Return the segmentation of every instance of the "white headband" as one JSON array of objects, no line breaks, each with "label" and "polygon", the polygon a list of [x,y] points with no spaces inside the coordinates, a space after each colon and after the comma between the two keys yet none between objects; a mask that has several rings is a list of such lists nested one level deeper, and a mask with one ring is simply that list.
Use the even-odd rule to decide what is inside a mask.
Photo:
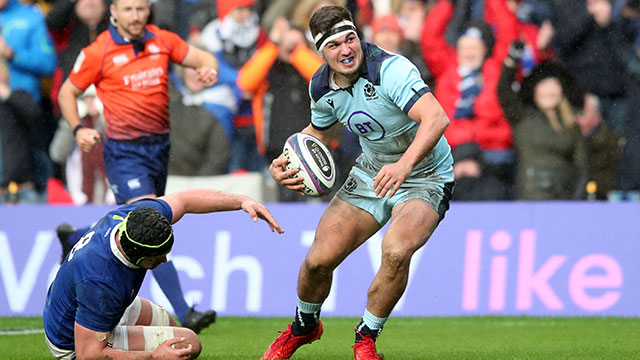
[{"label": "white headband", "polygon": [[314,41],[318,52],[322,52],[322,50],[327,43],[350,32],[356,33],[356,27],[351,21],[347,20],[342,20],[334,25],[330,30],[325,33],[319,33],[315,36]]}]

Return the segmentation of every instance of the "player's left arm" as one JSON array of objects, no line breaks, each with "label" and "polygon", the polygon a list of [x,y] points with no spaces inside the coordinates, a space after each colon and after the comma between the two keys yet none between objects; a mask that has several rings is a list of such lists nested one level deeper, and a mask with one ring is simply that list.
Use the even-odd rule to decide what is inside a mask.
[{"label": "player's left arm", "polygon": [[207,213],[225,211],[242,210],[248,213],[255,223],[262,218],[269,226],[272,232],[276,230],[279,234],[284,232],[278,223],[267,208],[262,204],[249,197],[243,195],[235,194],[209,189],[192,189],[166,195],[160,198],[166,202],[171,208],[173,213],[172,223],[176,223],[184,214],[191,213]]},{"label": "player's left arm", "polygon": [[217,59],[210,53],[193,46],[189,44],[187,54],[184,59],[180,64],[183,66],[195,69],[198,75],[198,80],[208,87],[216,83],[218,78],[218,73],[219,65]]},{"label": "player's left arm", "polygon": [[389,197],[392,197],[409,175],[411,171],[435,146],[443,134],[449,123],[449,119],[439,103],[432,94],[433,93],[429,92],[420,97],[409,111],[408,116],[414,121],[420,123],[416,136],[401,158],[395,163],[383,166],[374,179],[373,189],[376,191],[376,195],[382,198],[389,192]]},{"label": "player's left arm", "polygon": [[448,117],[439,103],[422,80],[416,68],[407,59],[399,58],[389,64],[387,69],[393,76],[387,77],[389,84],[383,87],[392,101],[404,111],[410,119],[420,124],[414,139],[402,156],[397,162],[383,166],[374,179],[373,189],[378,197],[383,198],[389,192],[389,198],[393,196],[408,177],[415,166],[435,147],[449,123]]}]

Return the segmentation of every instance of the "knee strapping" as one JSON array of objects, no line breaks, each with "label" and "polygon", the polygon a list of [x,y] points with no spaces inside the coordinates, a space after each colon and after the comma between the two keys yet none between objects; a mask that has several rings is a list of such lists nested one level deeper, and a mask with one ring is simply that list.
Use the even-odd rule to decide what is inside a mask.
[{"label": "knee strapping", "polygon": [[150,326],[143,328],[143,332],[145,341],[145,350],[150,351],[155,349],[161,344],[165,341],[174,337],[174,328],[169,326]]},{"label": "knee strapping", "polygon": [[170,316],[167,311],[160,306],[152,302],[149,302],[151,306],[152,312],[152,320],[149,326],[170,326]]},{"label": "knee strapping", "polygon": [[129,347],[128,335],[127,326],[117,326],[109,333],[108,344],[113,348],[128,351]]}]

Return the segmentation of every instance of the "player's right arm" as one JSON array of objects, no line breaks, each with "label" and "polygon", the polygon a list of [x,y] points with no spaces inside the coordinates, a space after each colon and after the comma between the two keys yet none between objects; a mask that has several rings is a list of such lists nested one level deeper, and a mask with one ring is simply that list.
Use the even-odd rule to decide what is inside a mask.
[{"label": "player's right arm", "polygon": [[[69,125],[72,130],[76,129],[81,123],[78,112],[77,101],[78,97],[85,91],[75,86],[68,78],[63,84],[59,92],[58,100],[62,115]],[[100,138],[99,132],[94,129],[82,127],[75,131],[75,139],[80,150],[87,152],[93,147]]]},{"label": "player's right arm", "polygon": [[191,213],[199,214],[225,211],[242,210],[249,214],[255,223],[262,218],[269,226],[271,230],[280,233],[284,232],[273,216],[265,206],[251,198],[243,195],[228,193],[211,189],[192,189],[166,195],[160,198],[170,206],[173,214],[171,221],[172,224],[177,222],[184,214]]},{"label": "player's right arm", "polygon": [[114,349],[108,346],[107,341],[109,333],[103,332],[97,332],[84,327],[76,322],[74,325],[74,332],[76,357],[78,360],[91,359],[125,359],[129,360],[156,359],[189,359],[191,356],[191,344],[184,348],[176,349],[171,346],[183,342],[184,338],[173,338],[165,341],[153,351],[127,351],[118,349]]},{"label": "player's right arm", "polygon": [[104,53],[104,41],[106,38],[103,33],[97,40],[87,47],[83,49],[77,57],[71,72],[59,91],[58,100],[62,115],[66,120],[70,127],[74,132],[74,136],[79,148],[83,151],[89,151],[100,139],[100,134],[94,129],[79,127],[81,124],[78,112],[77,101],[78,97],[92,84],[96,83],[100,80]]}]

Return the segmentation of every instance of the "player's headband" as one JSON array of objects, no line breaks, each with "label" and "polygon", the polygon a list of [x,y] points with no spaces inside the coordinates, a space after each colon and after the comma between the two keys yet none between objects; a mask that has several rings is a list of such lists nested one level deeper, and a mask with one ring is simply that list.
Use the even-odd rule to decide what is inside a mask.
[{"label": "player's headband", "polygon": [[331,29],[324,33],[321,32],[317,34],[314,39],[314,42],[318,52],[322,52],[325,45],[329,42],[346,34],[351,32],[356,33],[356,27],[351,21],[347,20],[342,20],[334,25]]},{"label": "player's headband", "polygon": [[139,242],[130,237],[127,231],[127,223],[129,216],[123,218],[115,214],[113,218],[117,220],[123,220],[118,226],[120,233],[125,235],[120,237],[120,241],[123,251],[127,256],[131,262],[137,265],[145,258],[165,255],[170,252],[173,244],[173,230],[169,235],[166,240],[158,244],[153,245]]}]

